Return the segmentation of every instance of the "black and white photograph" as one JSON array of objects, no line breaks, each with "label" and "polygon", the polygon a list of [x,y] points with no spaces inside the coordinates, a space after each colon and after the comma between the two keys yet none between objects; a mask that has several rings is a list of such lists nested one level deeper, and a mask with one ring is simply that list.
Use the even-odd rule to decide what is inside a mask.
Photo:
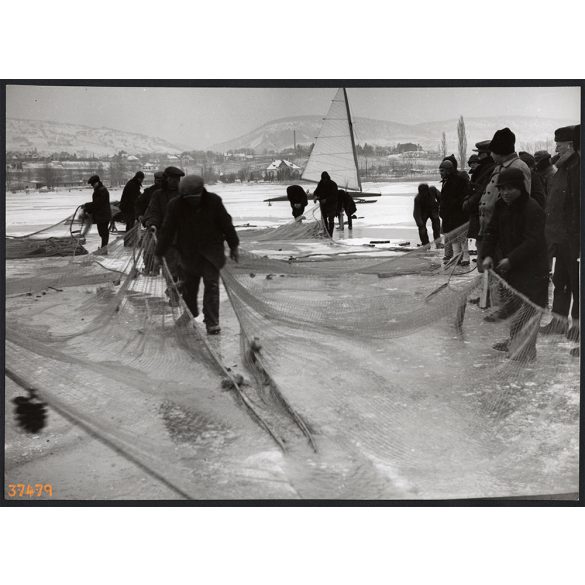
[{"label": "black and white photograph", "polygon": [[15,502],[283,502],[338,502],[536,500],[577,502],[579,494],[580,360],[581,81],[537,82],[418,83],[344,80],[258,82],[251,79],[220,82],[5,81],[5,500]]}]

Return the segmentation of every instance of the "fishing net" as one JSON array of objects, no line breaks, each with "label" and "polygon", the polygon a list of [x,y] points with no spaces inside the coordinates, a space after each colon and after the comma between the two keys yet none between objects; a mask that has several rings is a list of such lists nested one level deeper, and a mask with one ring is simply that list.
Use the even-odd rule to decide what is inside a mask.
[{"label": "fishing net", "polygon": [[[6,367],[21,386],[34,387],[46,403],[159,479],[175,497],[237,497],[238,491],[228,483],[218,492],[216,480],[223,472],[200,460],[194,433],[179,436],[165,424],[170,412],[181,412],[183,417],[201,417],[224,429],[228,418],[249,417],[285,457],[286,481],[294,488],[294,497],[371,499],[501,497],[578,492],[579,360],[572,355],[577,348],[564,337],[538,335],[538,327],[553,317],[547,309],[536,306],[491,271],[482,275],[458,251],[466,237],[467,225],[444,237],[456,252],[446,262],[441,241],[408,251],[392,245],[385,249],[344,245],[328,237],[312,209],[306,219],[269,230],[241,230],[241,262],[227,264],[223,271],[222,335],[238,335],[243,377],[226,365],[235,358],[216,346],[188,311],[167,263],[158,273],[152,266],[154,238],[137,227],[125,238],[112,241],[105,255],[95,253],[68,259],[29,260],[30,272],[7,277]],[[554,316],[568,327],[567,318]]]}]

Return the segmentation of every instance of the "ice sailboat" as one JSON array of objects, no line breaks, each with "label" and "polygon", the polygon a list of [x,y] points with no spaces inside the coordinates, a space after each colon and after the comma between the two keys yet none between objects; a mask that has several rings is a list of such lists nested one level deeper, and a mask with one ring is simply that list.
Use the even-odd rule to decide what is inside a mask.
[{"label": "ice sailboat", "polygon": [[[356,198],[357,202],[367,202],[362,198],[379,197],[380,193],[363,192],[359,175],[354,133],[346,88],[339,88],[333,100],[317,137],[313,148],[300,179],[317,183],[321,180],[321,172],[327,171],[333,181],[337,183],[338,187],[347,190]],[[268,202],[287,200],[287,196],[282,196],[264,200]]]}]

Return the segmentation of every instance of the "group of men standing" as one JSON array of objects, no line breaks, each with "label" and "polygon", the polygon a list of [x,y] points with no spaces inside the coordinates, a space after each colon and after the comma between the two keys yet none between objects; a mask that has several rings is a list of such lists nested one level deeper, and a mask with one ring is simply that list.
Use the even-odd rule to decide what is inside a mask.
[{"label": "group of men standing", "polygon": [[[126,185],[121,196],[120,208],[125,218],[126,228],[124,246],[133,246],[139,241],[135,225],[137,220],[146,230],[142,244],[145,251],[145,274],[157,274],[163,257],[167,263],[171,276],[167,290],[172,306],[178,303],[176,290],[180,291],[187,306],[195,318],[199,313],[197,299],[201,278],[204,284],[203,311],[207,332],[212,335],[220,333],[219,318],[219,271],[225,265],[224,240],[228,243],[231,258],[237,262],[239,258],[239,240],[231,219],[219,196],[206,191],[202,177],[195,175],[186,175],[182,170],[172,166],[154,174],[154,184],[141,192],[144,175],[140,170]],[[112,217],[108,192],[97,175],[93,175],[88,182],[94,189],[92,200],[84,205],[85,211],[91,214],[101,237],[101,253],[106,255],[109,236],[109,223]]]},{"label": "group of men standing", "polygon": [[[353,221],[357,208],[354,200],[350,194],[346,191],[338,188],[336,182],[332,180],[328,172],[323,171],[319,182],[313,194],[314,200],[319,202],[323,225],[329,236],[333,235],[335,219],[337,217],[339,221],[339,228],[344,229],[344,212],[348,218],[348,229],[352,231],[353,225]],[[292,185],[287,188],[287,197],[290,203],[293,216],[296,220],[302,216],[305,208],[308,204],[307,194],[301,186],[297,185]]]},{"label": "group of men standing", "polygon": [[[514,133],[508,128],[496,131],[492,139],[476,143],[475,154],[469,160],[471,177],[459,170],[453,156],[447,157],[439,165],[442,186],[439,192],[425,184],[419,185],[414,204],[414,214],[422,244],[429,244],[426,223],[431,218],[435,240],[439,240],[439,221],[442,220],[442,231],[445,235],[445,263],[451,262],[454,255],[458,255],[460,264],[469,264],[467,238],[476,239],[478,269],[482,271],[493,267],[512,288],[526,297],[536,306],[547,306],[549,277],[554,258],[552,321],[539,329],[542,334],[562,334],[572,341],[579,341],[580,182],[580,125],[557,128],[555,132],[556,154],[554,159],[547,151],[537,151],[533,156],[526,152],[516,153]],[[510,339],[493,347],[507,352],[530,315],[523,314],[512,322]],[[508,302],[486,320],[498,320],[506,318],[518,311],[518,303]],[[535,358],[535,334],[524,349],[523,358]],[[465,238],[455,231],[469,221]],[[571,327],[567,326],[570,313]],[[578,355],[578,347],[572,353]]]}]

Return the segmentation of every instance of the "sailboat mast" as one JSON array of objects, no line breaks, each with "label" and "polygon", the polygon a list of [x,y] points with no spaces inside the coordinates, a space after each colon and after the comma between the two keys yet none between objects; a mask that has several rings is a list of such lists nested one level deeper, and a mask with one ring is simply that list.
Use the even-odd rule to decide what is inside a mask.
[{"label": "sailboat mast", "polygon": [[359,175],[359,170],[356,151],[353,128],[346,89],[343,87],[343,91],[345,102],[346,108],[352,147],[353,154],[355,163],[357,176],[357,180],[360,192],[362,191],[362,187],[361,182]]}]

